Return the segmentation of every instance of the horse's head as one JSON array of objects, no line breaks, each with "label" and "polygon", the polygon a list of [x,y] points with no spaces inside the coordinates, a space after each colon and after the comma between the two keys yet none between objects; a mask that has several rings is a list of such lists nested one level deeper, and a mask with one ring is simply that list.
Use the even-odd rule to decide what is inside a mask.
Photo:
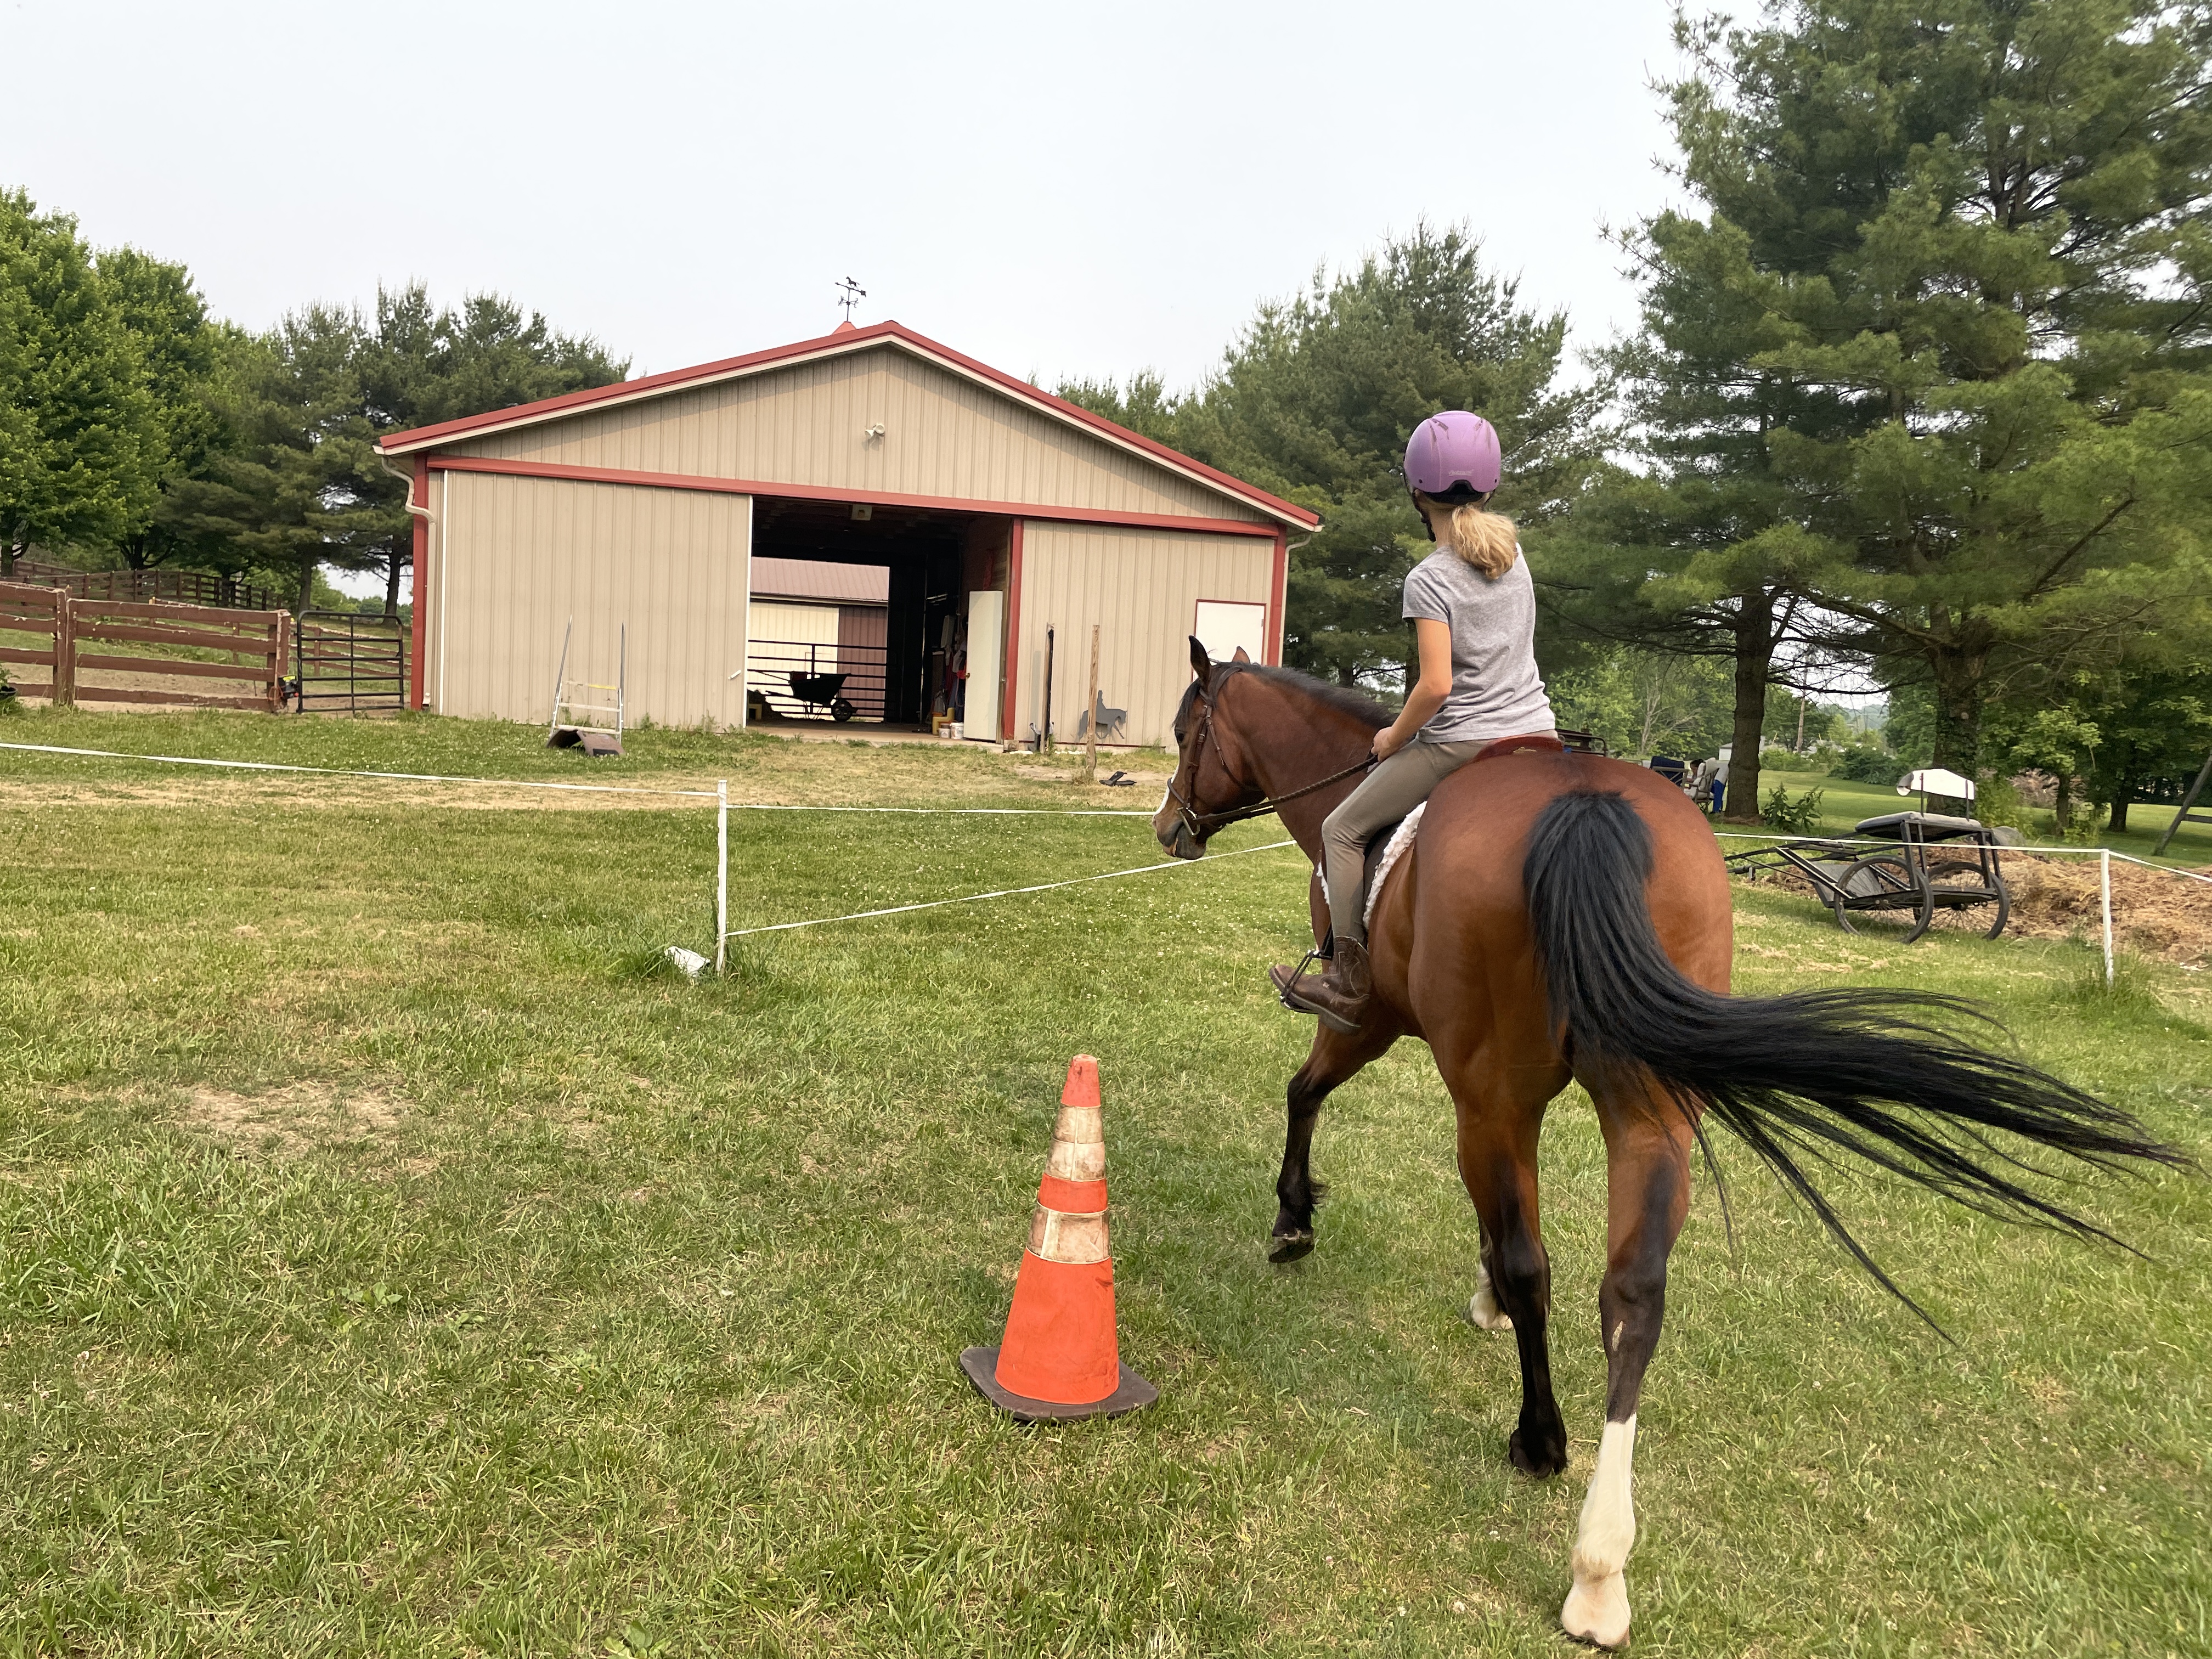
[{"label": "horse's head", "polygon": [[1240,776],[1239,746],[1231,724],[1220,708],[1220,697],[1235,677],[1233,668],[1251,659],[1240,647],[1229,664],[1215,664],[1195,636],[1189,639],[1194,679],[1182,700],[1173,726],[1178,751],[1176,766],[1152,823],[1158,840],[1175,857],[1194,860],[1202,856],[1209,837],[1236,809],[1266,800],[1266,790]]}]

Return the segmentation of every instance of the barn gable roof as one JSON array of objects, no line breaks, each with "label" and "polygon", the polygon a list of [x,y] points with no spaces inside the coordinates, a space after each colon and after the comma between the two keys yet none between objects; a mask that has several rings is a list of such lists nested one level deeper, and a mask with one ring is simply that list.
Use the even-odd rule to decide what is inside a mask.
[{"label": "barn gable roof", "polygon": [[830,357],[887,346],[918,357],[1235,499],[1284,524],[1309,527],[1319,522],[1318,515],[907,329],[893,320],[862,327],[843,324],[829,335],[769,349],[386,435],[376,446],[380,454],[399,456],[539,423]]}]

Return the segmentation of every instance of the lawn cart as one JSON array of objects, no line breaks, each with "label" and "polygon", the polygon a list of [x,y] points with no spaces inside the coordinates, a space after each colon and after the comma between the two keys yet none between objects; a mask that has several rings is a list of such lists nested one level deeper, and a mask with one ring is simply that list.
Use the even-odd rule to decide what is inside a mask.
[{"label": "lawn cart", "polygon": [[1803,878],[1818,900],[1831,908],[1840,928],[1909,944],[1927,931],[1937,910],[1994,907],[1984,937],[1997,938],[2008,919],[2010,896],[1997,861],[1996,834],[1976,820],[1910,811],[1870,818],[1855,825],[1855,836],[1896,842],[1895,850],[1869,848],[1842,842],[1787,842],[1735,854],[1726,860],[1730,872],[1753,881],[1794,872]]}]

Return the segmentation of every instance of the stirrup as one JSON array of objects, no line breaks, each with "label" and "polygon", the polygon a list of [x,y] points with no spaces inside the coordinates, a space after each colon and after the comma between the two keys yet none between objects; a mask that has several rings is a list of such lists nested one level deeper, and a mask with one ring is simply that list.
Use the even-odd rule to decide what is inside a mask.
[{"label": "stirrup", "polygon": [[1362,1027],[1317,1006],[1304,1006],[1293,1000],[1293,994],[1307,974],[1307,970],[1320,956],[1317,947],[1308,951],[1292,973],[1287,984],[1277,987],[1279,1001],[1285,1009],[1300,1016],[1315,1018],[1328,1028],[1341,1035],[1357,1035]]},{"label": "stirrup", "polygon": [[1316,961],[1322,959],[1320,947],[1316,945],[1306,952],[1292,969],[1286,984],[1277,987],[1279,1000],[1284,1007],[1297,1013],[1305,1014],[1312,1012],[1299,1007],[1291,1001],[1290,992],[1308,973]]}]

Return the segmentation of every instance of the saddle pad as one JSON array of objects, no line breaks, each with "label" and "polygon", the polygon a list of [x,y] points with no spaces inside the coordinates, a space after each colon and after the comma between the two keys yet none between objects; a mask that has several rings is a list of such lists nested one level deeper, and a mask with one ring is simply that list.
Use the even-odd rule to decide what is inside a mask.
[{"label": "saddle pad", "polygon": [[1415,807],[1397,826],[1386,844],[1368,886],[1364,922],[1371,927],[1374,911],[1386,880],[1396,863],[1411,847],[1428,805],[1425,800]]}]

